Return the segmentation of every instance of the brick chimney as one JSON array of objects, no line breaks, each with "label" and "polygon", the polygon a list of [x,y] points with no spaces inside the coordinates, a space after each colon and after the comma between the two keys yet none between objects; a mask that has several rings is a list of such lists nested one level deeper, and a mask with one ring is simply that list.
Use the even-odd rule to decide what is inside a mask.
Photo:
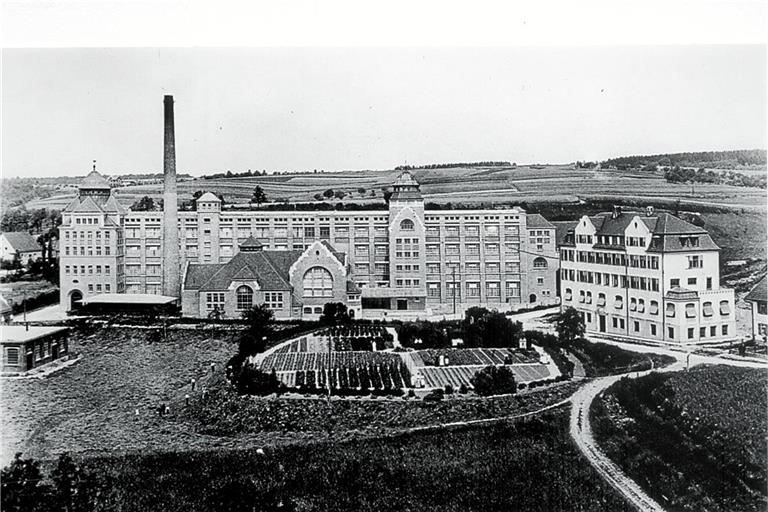
[{"label": "brick chimney", "polygon": [[179,255],[178,220],[176,170],[174,117],[173,96],[168,95],[164,97],[164,165],[163,214],[163,295],[180,298],[180,259]]}]

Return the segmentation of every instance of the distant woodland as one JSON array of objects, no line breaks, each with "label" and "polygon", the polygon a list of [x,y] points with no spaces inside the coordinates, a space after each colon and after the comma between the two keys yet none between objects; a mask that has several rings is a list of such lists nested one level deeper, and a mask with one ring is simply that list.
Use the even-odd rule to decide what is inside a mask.
[{"label": "distant woodland", "polygon": [[601,163],[602,167],[612,167],[622,170],[632,168],[640,168],[649,166],[680,167],[731,169],[766,165],[766,151],[761,149],[752,149],[750,150],[718,151],[680,153],[622,157],[609,159]]},{"label": "distant woodland", "polygon": [[405,171],[406,170],[429,169],[463,168],[468,167],[507,167],[516,165],[506,161],[482,161],[480,162],[467,162],[451,163],[429,164],[415,166],[409,165],[404,165],[395,167],[395,170]]}]

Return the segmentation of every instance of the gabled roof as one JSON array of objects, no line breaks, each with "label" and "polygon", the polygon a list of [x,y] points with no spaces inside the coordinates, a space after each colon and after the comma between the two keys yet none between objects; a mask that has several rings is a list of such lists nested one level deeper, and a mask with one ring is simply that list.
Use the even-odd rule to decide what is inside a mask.
[{"label": "gabled roof", "polygon": [[1,234],[3,235],[14,250],[18,252],[35,252],[41,250],[41,246],[34,237],[27,232],[6,232]]},{"label": "gabled roof", "polygon": [[661,234],[665,235],[678,234],[706,234],[707,232],[702,228],[694,225],[670,214],[666,213],[660,213],[654,230],[654,234]]},{"label": "gabled roof", "polygon": [[241,250],[258,250],[263,249],[263,244],[251,235],[242,243],[238,245]]},{"label": "gabled roof", "polygon": [[101,213],[103,212],[100,206],[90,197],[87,197],[81,201],[72,211],[76,213]]},{"label": "gabled roof", "polygon": [[127,213],[128,210],[123,206],[117,200],[114,195],[110,195],[108,200],[104,204],[102,207],[102,210],[107,213],[118,213],[122,214]]},{"label": "gabled roof", "polygon": [[744,301],[768,302],[768,284],[766,280],[766,276],[763,276],[745,297]]},{"label": "gabled roof", "polygon": [[532,229],[540,229],[544,228],[551,229],[555,227],[554,225],[545,219],[542,215],[538,214],[526,214],[526,220],[527,228]]},{"label": "gabled roof", "polygon": [[302,251],[259,251],[257,252],[239,252],[228,262],[223,264],[189,265],[184,284],[184,289],[206,291],[222,291],[227,290],[233,281],[256,281],[263,290],[291,290],[288,272],[291,266],[301,255]]},{"label": "gabled roof", "polygon": [[210,192],[205,192],[204,194],[199,197],[196,201],[199,202],[218,202],[220,203],[221,201],[216,195]]},{"label": "gabled roof", "polygon": [[79,187],[81,189],[104,189],[108,190],[111,188],[108,182],[101,174],[94,170],[92,170],[81,183]]},{"label": "gabled roof", "polygon": [[346,264],[346,254],[342,252],[337,251],[327,240],[322,240],[321,242],[343,266]]},{"label": "gabled roof", "polygon": [[419,183],[413,178],[412,174],[408,171],[403,171],[397,178],[393,184],[393,186],[414,186],[418,187]]},{"label": "gabled roof", "polygon": [[578,221],[554,221],[550,223],[555,226],[556,232],[556,245],[558,246],[562,245],[566,241],[566,237],[569,231],[572,232],[575,227],[578,223]]}]

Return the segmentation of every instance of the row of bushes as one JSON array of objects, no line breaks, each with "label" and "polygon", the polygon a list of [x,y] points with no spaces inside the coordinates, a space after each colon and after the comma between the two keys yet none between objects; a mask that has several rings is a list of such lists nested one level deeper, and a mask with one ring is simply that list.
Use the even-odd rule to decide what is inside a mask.
[{"label": "row of bushes", "polygon": [[52,305],[59,302],[59,290],[52,290],[33,297],[26,298],[17,303],[13,303],[11,307],[12,309],[12,314],[21,314],[25,309],[28,311]]}]

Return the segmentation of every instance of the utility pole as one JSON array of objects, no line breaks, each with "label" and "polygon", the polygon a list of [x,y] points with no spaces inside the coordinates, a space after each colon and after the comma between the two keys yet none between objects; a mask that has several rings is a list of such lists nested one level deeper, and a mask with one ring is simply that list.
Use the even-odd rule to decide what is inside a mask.
[{"label": "utility pole", "polygon": [[28,331],[29,329],[29,325],[27,321],[27,313],[26,309],[27,309],[26,297],[26,293],[24,293],[23,296],[22,304],[23,308],[23,321],[25,325],[25,330]]}]

